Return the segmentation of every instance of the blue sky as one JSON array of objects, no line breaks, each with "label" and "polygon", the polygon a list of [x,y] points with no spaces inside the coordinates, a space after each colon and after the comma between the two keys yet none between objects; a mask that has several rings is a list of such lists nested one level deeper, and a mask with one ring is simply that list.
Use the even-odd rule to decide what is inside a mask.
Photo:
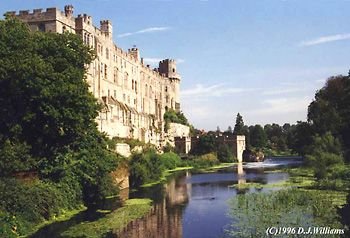
[{"label": "blue sky", "polygon": [[242,113],[245,124],[290,123],[306,119],[307,105],[312,101],[315,91],[323,86],[325,81],[329,76],[349,73],[350,33],[350,1],[342,0],[190,0],[72,0],[68,1],[51,0],[12,0],[2,2],[0,6],[1,12],[58,6],[62,10],[65,4],[74,4],[74,14],[86,13],[92,16],[95,25],[99,25],[100,19],[110,19],[113,23],[114,39],[118,46],[127,49],[135,45],[141,50],[141,56],[146,58],[151,65],[163,58],[175,58],[178,62],[178,71],[182,74],[181,93],[182,109],[193,125],[200,129],[215,130],[218,125],[224,131],[229,125],[233,126],[237,112]]}]

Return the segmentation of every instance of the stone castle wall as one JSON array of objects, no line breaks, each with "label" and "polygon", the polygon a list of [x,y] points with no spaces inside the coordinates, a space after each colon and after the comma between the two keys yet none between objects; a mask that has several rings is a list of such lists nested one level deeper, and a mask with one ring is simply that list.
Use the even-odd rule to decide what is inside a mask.
[{"label": "stone castle wall", "polygon": [[163,115],[167,109],[180,110],[180,94],[179,90],[180,80],[175,61],[168,59],[159,62],[159,68],[153,69],[143,63],[139,51],[135,46],[126,52],[117,47],[113,41],[113,27],[111,22],[107,20],[102,20],[99,27],[94,26],[92,17],[86,14],[82,14],[75,17],[73,13],[73,6],[67,4],[63,12],[56,8],[38,9],[31,11],[8,12],[7,14],[14,16],[27,23],[32,30],[61,33],[68,32],[78,34],[86,45],[95,50],[97,57],[87,68],[86,80],[90,86],[90,91],[105,106],[96,119],[99,129],[105,132],[111,137],[133,138],[160,146],[165,144],[165,137]]}]

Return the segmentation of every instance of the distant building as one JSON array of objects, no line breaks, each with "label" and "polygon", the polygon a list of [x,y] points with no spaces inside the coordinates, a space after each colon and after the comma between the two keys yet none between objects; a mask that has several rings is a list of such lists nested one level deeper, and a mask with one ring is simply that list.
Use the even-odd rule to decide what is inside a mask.
[{"label": "distant building", "polygon": [[149,65],[145,65],[136,46],[125,52],[113,43],[113,27],[110,20],[102,20],[99,27],[94,26],[92,17],[86,14],[73,16],[73,5],[66,5],[63,12],[56,8],[47,8],[45,12],[41,9],[35,9],[31,12],[22,9],[19,13],[13,12],[7,13],[27,23],[31,29],[37,31],[61,33],[68,32],[80,35],[84,43],[96,51],[97,57],[88,67],[86,79],[94,96],[103,104],[104,108],[96,119],[99,129],[112,137],[132,138],[160,146],[165,145],[166,141],[173,136],[165,133],[163,116],[166,110],[173,109],[180,112],[180,76],[177,71],[176,62],[171,59],[160,60],[158,68],[151,69]]}]

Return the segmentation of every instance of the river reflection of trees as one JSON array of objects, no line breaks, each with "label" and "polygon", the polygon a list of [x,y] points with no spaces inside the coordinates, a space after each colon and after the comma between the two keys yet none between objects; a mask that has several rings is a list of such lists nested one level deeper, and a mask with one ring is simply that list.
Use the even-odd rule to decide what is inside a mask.
[{"label": "river reflection of trees", "polygon": [[113,237],[132,238],[157,238],[161,237],[174,238],[182,238],[182,216],[184,207],[188,202],[191,185],[186,183],[186,179],[191,176],[188,172],[185,177],[184,175],[178,179],[173,179],[162,188],[164,192],[164,196],[162,196],[161,200],[156,203],[147,215],[140,219],[135,220],[130,223],[123,229],[114,233]]}]

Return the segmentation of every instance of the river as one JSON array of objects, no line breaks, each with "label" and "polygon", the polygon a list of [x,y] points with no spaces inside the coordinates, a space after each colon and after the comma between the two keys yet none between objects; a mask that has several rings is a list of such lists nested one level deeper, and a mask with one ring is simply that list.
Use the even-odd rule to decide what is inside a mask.
[{"label": "river", "polygon": [[[135,192],[124,191],[126,197],[131,198],[150,198],[154,201],[154,205],[150,212],[145,216],[132,222],[126,227],[112,235],[112,237],[131,238],[202,238],[225,237],[225,231],[232,222],[232,218],[227,215],[229,210],[228,200],[240,193],[263,192],[278,188],[247,188],[239,189],[231,185],[252,182],[266,184],[280,182],[288,179],[288,174],[283,172],[275,171],[282,166],[298,166],[301,162],[292,158],[272,158],[260,163],[247,163],[241,164],[211,172],[201,173],[196,173],[189,171],[183,171],[175,173],[169,177],[167,183],[147,188],[143,188]],[[70,226],[86,220],[93,220],[99,218],[88,212],[84,212],[73,219],[60,225],[55,224],[42,230],[32,237],[60,237],[59,234]]]}]

